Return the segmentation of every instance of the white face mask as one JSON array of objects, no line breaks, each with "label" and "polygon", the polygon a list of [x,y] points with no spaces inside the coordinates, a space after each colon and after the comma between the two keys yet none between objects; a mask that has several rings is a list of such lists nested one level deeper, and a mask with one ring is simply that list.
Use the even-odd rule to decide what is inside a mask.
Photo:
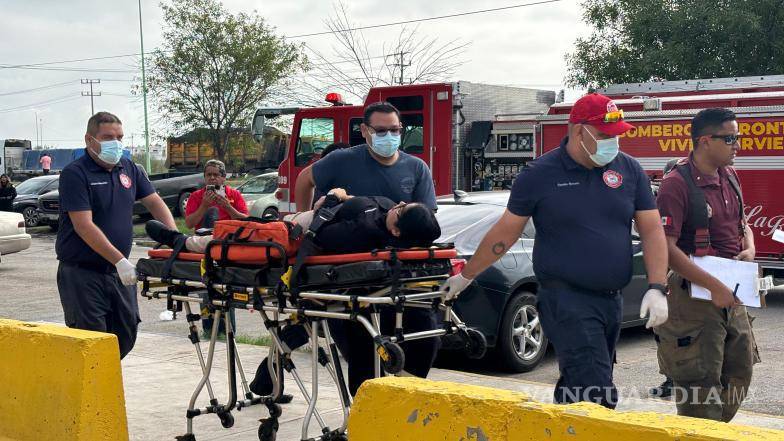
[{"label": "white face mask", "polygon": [[583,127],[592,139],[596,142],[597,150],[595,154],[591,154],[581,140],[581,145],[592,161],[599,166],[602,167],[613,161],[619,152],[619,141],[617,136],[612,138],[597,140],[588,130]]}]

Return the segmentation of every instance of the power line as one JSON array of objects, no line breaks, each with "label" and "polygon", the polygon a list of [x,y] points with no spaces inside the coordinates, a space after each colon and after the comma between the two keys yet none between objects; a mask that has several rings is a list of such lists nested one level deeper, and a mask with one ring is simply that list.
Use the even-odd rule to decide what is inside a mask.
[{"label": "power line", "polygon": [[96,69],[90,68],[80,68],[68,66],[69,67],[28,67],[24,65],[11,65],[1,64],[0,69],[15,69],[30,70],[53,71],[78,72],[90,72],[94,73],[98,72],[105,73],[133,73],[138,72],[135,70],[111,69],[104,69],[100,68]]},{"label": "power line", "polygon": [[81,98],[81,95],[74,95],[70,94],[48,100],[10,108],[0,109],[0,113],[7,113],[26,110],[31,110],[37,107],[46,106],[72,100],[74,99]]},{"label": "power line", "polygon": [[0,96],[6,96],[18,94],[27,93],[56,88],[72,84],[77,80],[73,80],[71,81],[65,82],[48,85],[29,89],[11,92],[0,93]]},{"label": "power line", "polygon": [[485,13],[526,7],[559,2],[563,0],[541,0],[543,1],[487,9],[471,11],[431,17],[419,19],[415,19],[395,22],[373,25],[363,26],[354,28],[333,30],[321,32],[296,35],[284,38],[300,38],[346,32],[357,30],[362,30],[406,24],[437,20]]}]

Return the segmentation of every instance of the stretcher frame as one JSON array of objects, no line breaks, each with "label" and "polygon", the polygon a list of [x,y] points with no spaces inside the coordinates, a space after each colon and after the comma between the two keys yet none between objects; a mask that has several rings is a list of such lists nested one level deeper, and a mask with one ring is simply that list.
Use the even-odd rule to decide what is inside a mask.
[{"label": "stretcher frame", "polygon": [[[336,347],[326,322],[327,318],[359,322],[374,341],[374,372],[376,378],[385,373],[402,375],[405,357],[399,342],[455,334],[461,336],[471,358],[481,358],[486,350],[486,340],[480,332],[466,326],[453,311],[451,302],[442,302],[443,292],[438,290],[439,283],[447,278],[447,274],[394,280],[390,286],[378,286],[366,296],[341,294],[332,289],[298,291],[295,281],[290,287],[280,282],[274,286],[241,286],[220,282],[209,269],[219,265],[210,257],[210,248],[226,242],[215,240],[208,245],[202,264],[206,269],[205,280],[200,281],[140,274],[142,285],[141,296],[150,299],[166,299],[168,309],[176,313],[184,308],[189,326],[189,338],[194,346],[203,375],[190,398],[186,413],[187,433],[176,438],[181,441],[195,441],[193,417],[216,413],[225,429],[234,426],[232,411],[264,403],[271,417],[260,420],[259,434],[260,441],[275,441],[282,409],[277,402],[282,396],[283,371],[290,373],[308,406],[301,428],[301,440],[345,440],[351,397],[348,391]],[[273,393],[265,397],[256,396],[250,391],[236,347],[234,332],[229,315],[232,309],[258,311],[272,339],[268,361],[273,384]],[[283,325],[304,324],[311,346],[311,387],[309,392],[291,359],[292,351],[278,335]],[[338,388],[343,420],[339,428],[331,429],[317,410],[319,365],[325,369]],[[210,380],[220,319],[225,321],[229,395],[224,405],[215,397]],[[438,313],[441,320],[441,328],[409,333],[403,333],[403,316],[406,308],[426,308]],[[196,323],[201,319],[201,314],[192,314],[191,303],[210,310],[214,321],[205,359],[200,342]],[[395,308],[394,336],[381,334],[380,313],[382,308]],[[289,267],[285,250],[274,242],[251,242],[251,246],[277,248],[283,258],[279,261]],[[320,425],[322,434],[314,439],[307,436],[312,418]],[[210,404],[204,408],[196,408],[196,400],[206,387]],[[237,398],[237,370],[241,381],[243,397]],[[319,339],[319,329],[323,329],[323,347]],[[154,287],[165,287],[167,291],[154,291]],[[395,259],[396,251],[392,250],[391,259]]]}]

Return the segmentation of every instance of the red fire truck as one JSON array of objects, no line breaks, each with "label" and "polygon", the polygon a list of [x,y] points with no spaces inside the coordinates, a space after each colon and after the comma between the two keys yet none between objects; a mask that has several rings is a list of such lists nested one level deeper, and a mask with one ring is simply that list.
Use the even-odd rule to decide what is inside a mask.
[{"label": "red fire truck", "polygon": [[[741,148],[734,163],[744,190],[747,217],[755,233],[757,256],[766,273],[775,275],[778,280],[784,278],[784,245],[771,240],[773,232],[784,227],[784,74],[783,76],[715,79],[615,85],[596,91],[611,97],[624,112],[626,120],[636,126],[620,138],[621,150],[637,158],[652,178],[660,178],[665,165],[670,159],[686,156],[692,148],[690,120],[701,109],[712,107],[727,107],[738,115]],[[547,114],[533,118],[513,115],[497,115],[493,125],[495,132],[511,127],[521,126],[530,127],[535,135],[535,151],[537,156],[556,148],[566,132],[571,103],[555,103]]]}]

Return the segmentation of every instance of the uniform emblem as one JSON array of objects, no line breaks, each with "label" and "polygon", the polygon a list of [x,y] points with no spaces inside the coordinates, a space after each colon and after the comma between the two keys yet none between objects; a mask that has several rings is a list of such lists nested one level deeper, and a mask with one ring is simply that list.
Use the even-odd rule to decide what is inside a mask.
[{"label": "uniform emblem", "polygon": [[672,217],[668,216],[661,216],[662,226],[671,226],[673,225],[672,221]]},{"label": "uniform emblem", "polygon": [[706,203],[707,211],[707,215],[709,219],[712,218],[713,213],[711,205]]},{"label": "uniform emblem", "polygon": [[120,181],[124,188],[128,189],[131,187],[132,183],[131,179],[125,174],[120,174]]},{"label": "uniform emblem", "polygon": [[612,170],[606,170],[603,175],[603,179],[606,185],[611,188],[617,188],[621,186],[623,179],[621,174]]}]

